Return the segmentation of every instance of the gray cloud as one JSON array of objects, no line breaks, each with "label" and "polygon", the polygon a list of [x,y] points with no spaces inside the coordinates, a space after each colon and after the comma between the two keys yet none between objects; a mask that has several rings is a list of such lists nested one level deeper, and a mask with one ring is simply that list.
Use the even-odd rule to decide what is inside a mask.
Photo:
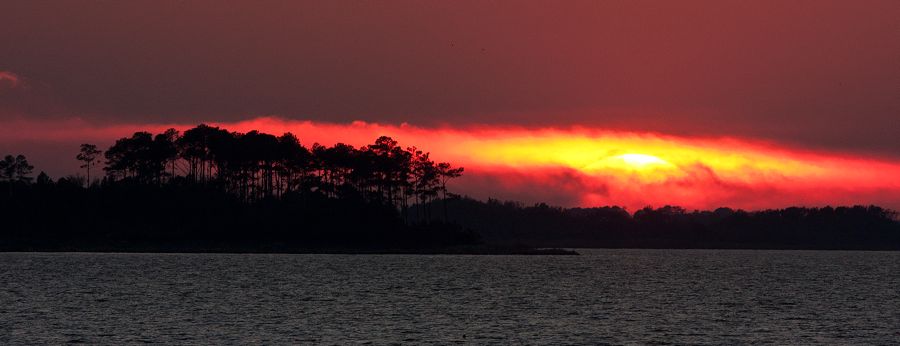
[{"label": "gray cloud", "polygon": [[679,2],[514,1],[506,2],[461,1],[447,2],[395,1],[384,2],[210,1],[50,2],[28,1],[0,4],[0,70],[13,72],[42,87],[26,95],[4,96],[1,115],[50,118],[76,115],[95,122],[171,122],[228,121],[264,114],[277,114],[291,118],[336,121],[360,120],[428,125],[439,124],[493,123],[535,125],[581,125],[655,131],[687,135],[729,135],[754,137],[817,147],[899,155],[900,79],[900,1],[873,1],[854,3],[845,1]]}]

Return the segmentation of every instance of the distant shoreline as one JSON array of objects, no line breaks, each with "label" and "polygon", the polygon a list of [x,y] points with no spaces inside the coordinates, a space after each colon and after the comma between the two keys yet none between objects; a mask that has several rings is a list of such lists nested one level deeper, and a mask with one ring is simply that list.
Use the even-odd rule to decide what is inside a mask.
[{"label": "distant shoreline", "polygon": [[776,246],[735,246],[688,246],[676,247],[646,246],[533,247],[482,245],[435,248],[362,248],[342,247],[266,248],[206,247],[197,248],[183,247],[162,248],[149,246],[143,247],[114,248],[110,247],[14,247],[0,248],[0,254],[17,253],[97,253],[112,254],[116,253],[127,254],[323,254],[346,255],[523,255],[560,255],[564,256],[579,255],[578,249],[593,250],[747,250],[770,251],[835,251],[898,252],[900,249],[893,247],[828,247]]},{"label": "distant shoreline", "polygon": [[539,248],[492,246],[464,246],[462,247],[430,248],[419,249],[389,248],[378,249],[332,248],[254,249],[240,249],[223,247],[215,248],[173,248],[165,249],[149,247],[141,248],[43,248],[0,249],[0,253],[111,253],[134,254],[325,254],[350,255],[486,255],[580,255],[574,250],[559,248]]}]

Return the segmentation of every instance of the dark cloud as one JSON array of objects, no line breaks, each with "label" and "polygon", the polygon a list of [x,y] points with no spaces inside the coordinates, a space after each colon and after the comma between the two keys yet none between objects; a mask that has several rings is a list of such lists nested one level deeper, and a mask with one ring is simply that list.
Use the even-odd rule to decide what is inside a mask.
[{"label": "dark cloud", "polygon": [[167,122],[230,121],[263,114],[278,114],[290,118],[335,121],[361,120],[423,124],[508,123],[530,125],[584,125],[696,135],[733,135],[772,139],[805,145],[900,155],[900,39],[900,1],[855,1],[736,2],[462,1],[431,2],[419,1],[352,2],[244,1],[3,2],[0,6],[0,68],[42,87],[22,106],[6,96],[4,108],[29,117],[60,117],[76,115],[95,122]]},{"label": "dark cloud", "polygon": [[538,170],[530,172],[511,170],[468,170],[459,182],[454,182],[454,187],[461,193],[473,198],[482,199],[490,198],[528,203],[535,203],[544,202],[552,205],[571,206],[585,205],[584,199],[586,195],[607,197],[609,193],[609,188],[606,181],[585,175],[573,169],[558,167],[558,168]]}]

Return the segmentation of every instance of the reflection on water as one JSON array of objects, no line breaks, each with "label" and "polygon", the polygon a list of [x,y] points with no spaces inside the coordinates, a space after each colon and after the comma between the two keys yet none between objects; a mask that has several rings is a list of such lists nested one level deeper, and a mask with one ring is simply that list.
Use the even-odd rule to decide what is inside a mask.
[{"label": "reflection on water", "polygon": [[866,252],[658,250],[581,250],[582,256],[258,255],[180,254],[0,254],[0,344],[84,342],[88,344],[161,343],[386,343],[560,344],[565,343],[720,343],[770,342],[779,344],[814,343],[900,343],[900,253]]}]

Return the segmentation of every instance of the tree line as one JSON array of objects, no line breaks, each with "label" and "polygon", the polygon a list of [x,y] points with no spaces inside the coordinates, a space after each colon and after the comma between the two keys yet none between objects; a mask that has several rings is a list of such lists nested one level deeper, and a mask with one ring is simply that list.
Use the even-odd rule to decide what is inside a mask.
[{"label": "tree line", "polygon": [[27,158],[23,155],[20,154],[15,156],[11,155],[6,155],[0,163],[0,181],[26,183],[30,183],[32,180],[31,174],[34,168],[31,164],[28,163]]},{"label": "tree line", "polygon": [[32,178],[33,167],[23,155],[5,155],[0,164],[0,195],[0,251],[60,250],[235,251],[300,251],[313,248],[413,248],[484,244],[534,247],[743,248],[900,249],[900,223],[895,212],[876,206],[797,208],[750,211],[721,208],[710,211],[689,211],[673,205],[630,212],[621,207],[561,208],[540,203],[530,207],[516,202],[478,201],[453,195],[447,188],[448,181],[461,175],[464,169],[432,160],[427,152],[415,147],[402,148],[393,138],[382,136],[369,145],[355,147],[345,144],[304,146],[291,132],[278,136],[257,132],[237,133],[204,124],[182,132],[170,129],[158,134],[143,131],[119,139],[105,151],[92,144],[82,144],[75,157],[86,175],[61,177],[55,182],[43,172]]},{"label": "tree line", "polygon": [[214,186],[248,201],[276,198],[288,194],[322,194],[331,198],[360,198],[367,201],[391,205],[404,212],[412,203],[423,204],[453,195],[447,189],[447,182],[462,175],[464,168],[432,160],[429,153],[415,147],[401,147],[396,140],[386,136],[379,137],[371,144],[359,148],[342,143],[327,147],[316,143],[309,147],[303,146],[292,132],[277,136],[253,130],[245,133],[232,132],[222,128],[202,124],[181,133],[173,128],[155,135],[149,132],[137,132],[129,137],[120,138],[104,152],[91,144],[83,144],[76,156],[85,170],[88,184],[91,184],[91,169],[101,163],[102,153],[105,175],[101,183],[129,182],[156,185],[181,181]]},{"label": "tree line", "polygon": [[450,199],[450,218],[463,227],[477,230],[485,242],[500,244],[525,244],[538,247],[672,248],[841,249],[869,249],[900,250],[900,223],[897,212],[877,206],[797,207],[748,211],[723,207],[712,210],[687,210],[679,206],[645,207],[632,212],[617,206],[582,208],[562,208],[540,203],[528,206],[518,202],[492,199],[481,201],[466,198]]},{"label": "tree line", "polygon": [[[0,190],[0,216],[5,222],[0,229],[0,251],[68,251],[297,252],[351,249],[382,251],[389,249],[430,249],[457,246],[473,246],[481,242],[475,232],[447,223],[446,214],[434,213],[436,205],[455,195],[448,191],[448,181],[462,175],[463,168],[432,160],[430,153],[415,147],[401,147],[397,141],[384,135],[368,145],[357,147],[345,144],[304,146],[291,132],[276,136],[256,131],[241,133],[202,124],[182,132],[172,129],[155,134],[143,130],[117,140],[104,150],[91,143],[81,144],[74,156],[84,173],[62,177],[55,181],[42,171],[34,178],[34,168],[23,155],[9,155],[0,162]],[[411,208],[424,203],[430,208]],[[420,215],[409,215],[411,209]]]}]

